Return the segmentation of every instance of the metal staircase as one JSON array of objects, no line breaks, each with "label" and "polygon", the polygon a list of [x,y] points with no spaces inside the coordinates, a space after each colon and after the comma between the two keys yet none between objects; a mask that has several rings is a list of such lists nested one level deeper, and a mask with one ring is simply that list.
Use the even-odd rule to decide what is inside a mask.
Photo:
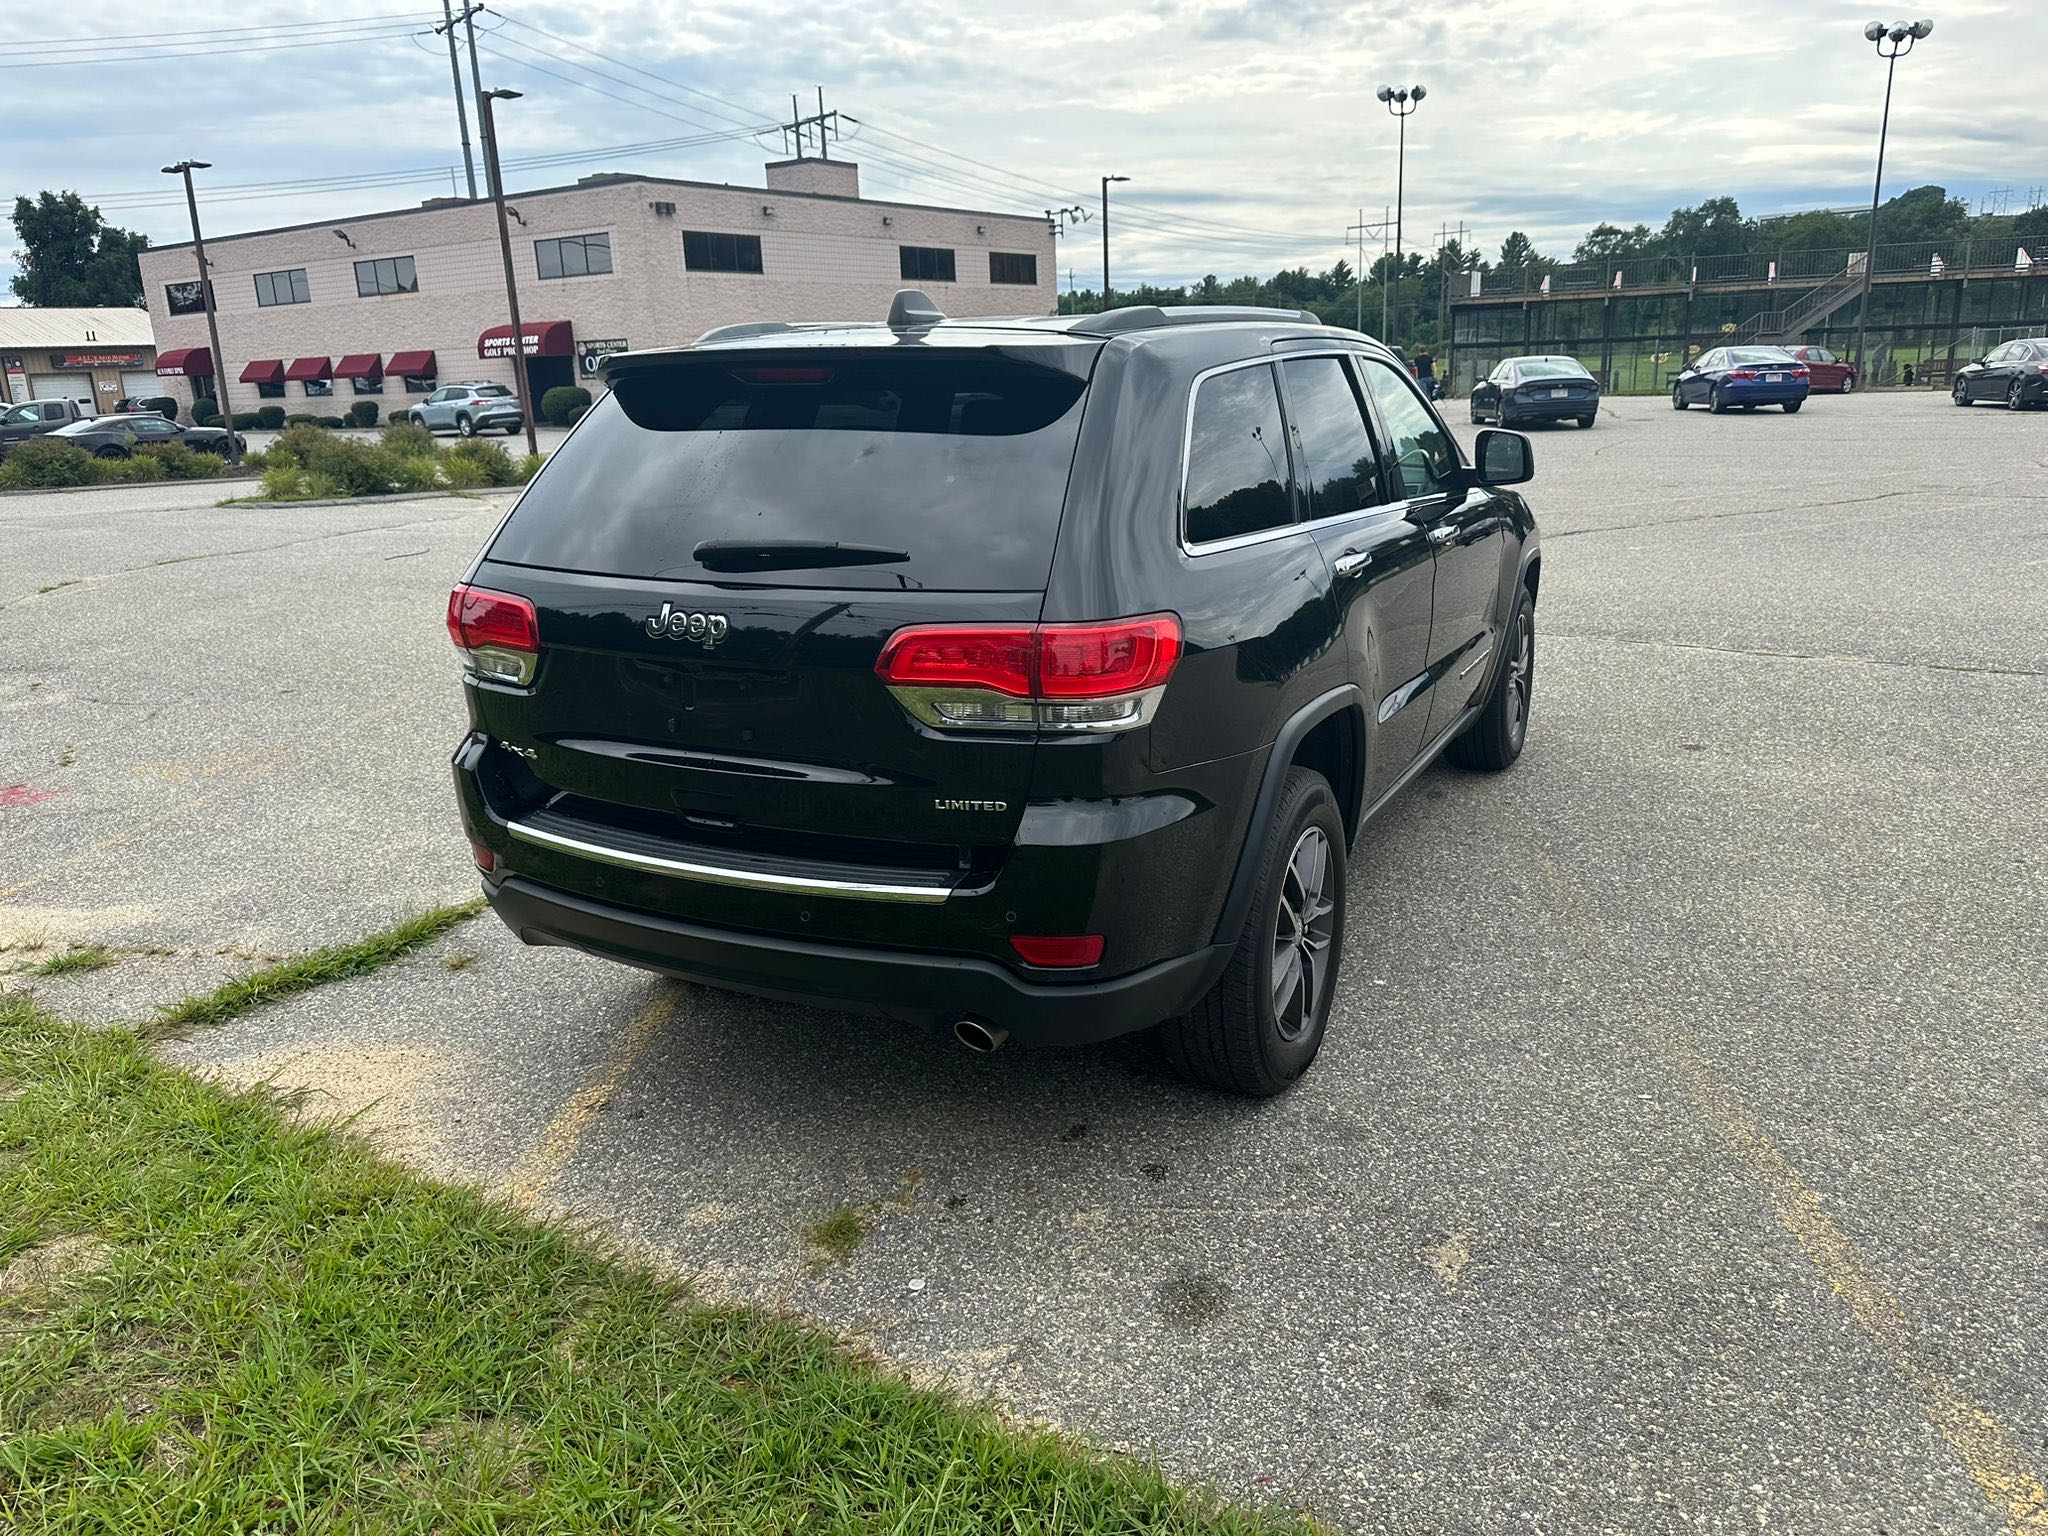
[{"label": "metal staircase", "polygon": [[1861,289],[1863,274],[1860,264],[1852,264],[1849,268],[1836,274],[1788,308],[1761,312],[1738,325],[1736,335],[1739,343],[1777,343],[1794,341],[1808,328],[1825,320],[1857,295]]}]

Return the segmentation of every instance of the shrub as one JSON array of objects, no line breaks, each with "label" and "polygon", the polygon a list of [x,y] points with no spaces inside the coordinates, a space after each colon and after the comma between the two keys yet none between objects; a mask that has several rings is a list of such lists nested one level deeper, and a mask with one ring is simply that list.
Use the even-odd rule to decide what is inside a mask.
[{"label": "shrub", "polygon": [[321,416],[315,419],[320,426],[331,429],[340,428],[347,425],[346,418],[339,416]]},{"label": "shrub", "polygon": [[10,473],[10,482],[24,487],[47,488],[94,484],[100,481],[100,461],[82,447],[40,435],[17,442],[6,451],[5,467]]},{"label": "shrub", "polygon": [[310,414],[292,413],[285,418],[285,426],[309,425],[307,426],[317,425],[319,419]]},{"label": "shrub", "polygon": [[295,463],[280,461],[266,465],[262,472],[262,480],[265,497],[275,500],[289,500],[299,496],[302,478],[302,469]]},{"label": "shrub", "polygon": [[516,483],[517,473],[514,464],[503,446],[478,439],[464,439],[451,446],[444,455],[443,466],[451,475],[451,484],[457,483],[453,478],[457,464],[473,466],[476,478],[464,482],[466,486],[502,486]]},{"label": "shrub", "polygon": [[581,405],[574,408],[569,415],[567,424],[572,426],[581,419],[590,409],[590,405]]},{"label": "shrub", "polygon": [[222,473],[225,461],[219,456],[195,450],[183,442],[173,442],[140,446],[136,455],[155,461],[163,477],[182,480],[210,478]]},{"label": "shrub", "polygon": [[304,469],[330,440],[329,435],[305,418],[292,418],[292,424],[287,426],[272,443],[267,455],[271,462],[289,463]]},{"label": "shrub", "polygon": [[140,409],[159,413],[170,419],[176,420],[178,412],[177,401],[171,397],[150,397],[138,400]]},{"label": "shrub", "polygon": [[195,425],[204,426],[218,425],[221,419],[218,405],[214,399],[204,396],[195,399],[192,410],[192,418]]},{"label": "shrub", "polygon": [[96,461],[96,469],[101,483],[152,482],[166,478],[165,467],[150,451],[146,450],[134,458]]},{"label": "shrub", "polygon": [[517,462],[515,469],[517,483],[529,483],[545,464],[545,456],[533,452],[522,456]]},{"label": "shrub", "polygon": [[347,414],[349,424],[360,427],[375,427],[379,417],[379,402],[372,399],[359,399],[352,403]]},{"label": "shrub", "polygon": [[432,456],[406,456],[399,459],[398,488],[407,491],[427,491],[440,489],[440,466]]},{"label": "shrub", "polygon": [[401,419],[386,423],[381,436],[382,445],[405,458],[423,457],[431,461],[437,456],[438,450],[434,437],[427,428]]},{"label": "shrub", "polygon": [[592,397],[588,390],[574,386],[558,386],[547,390],[541,400],[540,413],[543,419],[553,425],[562,426],[570,424],[591,405]]},{"label": "shrub", "polygon": [[260,406],[256,414],[259,419],[258,424],[262,429],[273,430],[281,429],[286,424],[286,412],[284,407],[272,405]]},{"label": "shrub", "polygon": [[485,467],[472,459],[450,453],[444,456],[439,467],[442,478],[449,488],[460,490],[480,488],[489,484]]},{"label": "shrub", "polygon": [[238,412],[234,414],[233,423],[236,430],[245,431],[259,428],[264,425],[261,412],[253,411],[251,412]]},{"label": "shrub", "polygon": [[340,496],[378,495],[402,488],[405,475],[403,459],[381,445],[321,434],[303,460],[309,488],[315,480],[336,488],[318,494]]}]

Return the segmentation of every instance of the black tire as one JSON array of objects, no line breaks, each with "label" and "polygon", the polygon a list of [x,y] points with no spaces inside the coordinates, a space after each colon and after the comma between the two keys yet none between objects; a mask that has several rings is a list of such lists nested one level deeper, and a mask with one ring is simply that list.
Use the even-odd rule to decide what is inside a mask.
[{"label": "black tire", "polygon": [[1470,406],[1470,419],[1473,424],[1481,424],[1483,420],[1479,405],[1475,399]]},{"label": "black tire", "polygon": [[1966,380],[1957,379],[1952,387],[1951,394],[1953,403],[1957,406],[1966,408],[1972,404]]},{"label": "black tire", "polygon": [[1710,387],[1708,404],[1711,412],[1717,414],[1725,413],[1728,408],[1718,385]]},{"label": "black tire", "polygon": [[1526,586],[1519,588],[1515,609],[1506,628],[1505,652],[1478,718],[1446,747],[1446,757],[1457,766],[1483,771],[1501,771],[1512,765],[1523,749],[1532,697],[1535,662],[1534,604]]},{"label": "black tire", "polygon": [[1594,426],[1596,419],[1596,415],[1586,415],[1577,418],[1578,425],[1582,429],[1590,429]]},{"label": "black tire", "polygon": [[2006,404],[2008,409],[2016,412],[2025,409],[2024,388],[2022,381],[2015,379],[2009,386],[2006,396]]},{"label": "black tire", "polygon": [[[1317,1056],[1326,1029],[1341,956],[1345,910],[1346,832],[1331,788],[1318,772],[1291,766],[1269,824],[1251,904],[1231,960],[1215,986],[1186,1013],[1159,1026],[1155,1035],[1168,1065],[1187,1079],[1225,1091],[1260,1097],[1278,1095],[1297,1081]],[[1288,954],[1311,995],[1304,998],[1298,985],[1276,1004],[1275,964]],[[1307,867],[1321,865],[1320,886],[1307,877]],[[1306,925],[1291,915],[1303,905],[1310,909]],[[1302,891],[1313,888],[1321,893],[1304,903]]]},{"label": "black tire", "polygon": [[470,417],[466,414],[458,414],[456,418],[456,429],[459,435],[465,438],[475,437],[475,427]]},{"label": "black tire", "polygon": [[130,456],[126,450],[112,445],[107,445],[95,450],[95,457],[103,459],[124,459]]},{"label": "black tire", "polygon": [[1845,395],[1853,394],[1856,386],[1856,376],[1852,373],[1844,375],[1841,392]]},{"label": "black tire", "polygon": [[1674,410],[1681,411],[1688,409],[1688,403],[1684,396],[1681,385],[1674,384],[1672,391],[1672,405]]},{"label": "black tire", "polygon": [[1794,400],[1783,402],[1783,409],[1786,414],[1796,414],[1801,408],[1804,402],[1802,401]]},{"label": "black tire", "polygon": [[508,438],[516,436],[523,430],[523,424],[515,422],[506,426],[504,429],[505,434]]}]

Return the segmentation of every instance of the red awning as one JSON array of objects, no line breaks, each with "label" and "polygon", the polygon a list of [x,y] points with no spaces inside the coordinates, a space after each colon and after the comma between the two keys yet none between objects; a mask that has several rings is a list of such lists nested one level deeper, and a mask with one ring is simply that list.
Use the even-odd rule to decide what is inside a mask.
[{"label": "red awning", "polygon": [[327,380],[332,377],[331,359],[324,357],[297,358],[288,368],[285,375],[287,380],[296,381]]},{"label": "red awning", "polygon": [[334,377],[340,379],[380,379],[384,373],[380,354],[357,354],[343,357],[334,369]]},{"label": "red awning", "polygon": [[195,347],[170,350],[159,354],[155,371],[159,376],[180,377],[211,377],[213,373],[213,360],[209,347]]},{"label": "red awning", "polygon": [[[574,350],[572,323],[567,321],[541,322],[523,321],[523,350],[526,356],[571,356]],[[491,327],[479,336],[478,358],[508,357],[512,355],[510,325]]]},{"label": "red awning", "polygon": [[392,355],[387,371],[394,376],[405,377],[437,377],[436,354],[432,351],[408,351]]},{"label": "red awning", "polygon": [[285,378],[285,366],[282,360],[255,360],[246,365],[240,376],[240,382],[267,385],[281,384]]}]

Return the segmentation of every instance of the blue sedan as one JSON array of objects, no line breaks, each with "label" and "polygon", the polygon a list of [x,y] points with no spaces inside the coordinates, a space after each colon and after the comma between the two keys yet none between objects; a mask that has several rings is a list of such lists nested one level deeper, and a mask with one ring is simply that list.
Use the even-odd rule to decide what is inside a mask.
[{"label": "blue sedan", "polygon": [[1767,346],[1721,347],[1706,352],[1680,374],[1672,389],[1673,409],[1684,410],[1694,403],[1704,403],[1716,414],[1737,406],[1749,411],[1760,405],[1781,405],[1787,414],[1796,413],[1806,401],[1811,383],[1809,368],[1783,348]]}]

